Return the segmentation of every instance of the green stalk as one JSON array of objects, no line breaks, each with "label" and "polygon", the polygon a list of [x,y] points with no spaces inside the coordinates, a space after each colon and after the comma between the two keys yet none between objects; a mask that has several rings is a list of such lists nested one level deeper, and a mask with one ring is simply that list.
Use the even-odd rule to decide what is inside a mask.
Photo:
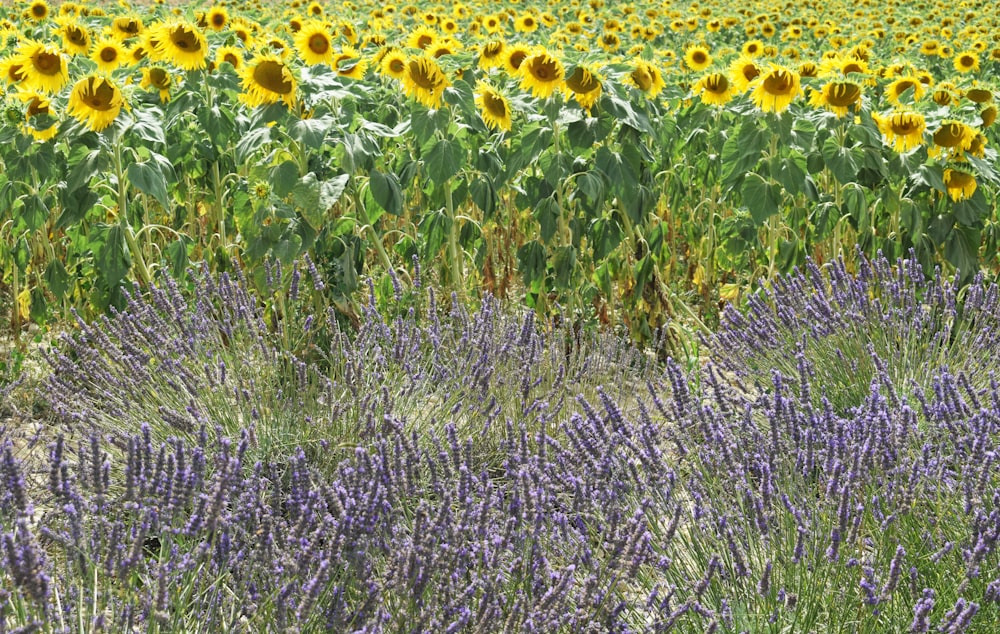
[{"label": "green stalk", "polygon": [[14,341],[15,345],[19,343],[19,336],[21,328],[19,296],[20,292],[19,283],[19,268],[15,260],[12,270],[12,284],[11,289],[13,297],[12,308],[12,324]]},{"label": "green stalk", "polygon": [[458,293],[464,297],[464,280],[463,263],[461,257],[461,252],[458,245],[458,223],[455,215],[453,197],[451,187],[451,179],[449,178],[444,185],[446,209],[449,219],[451,223],[448,237],[449,263],[452,278],[452,282],[456,284]]},{"label": "green stalk", "polygon": [[116,141],[113,154],[117,179],[117,192],[119,211],[119,223],[121,227],[130,252],[135,261],[139,277],[145,286],[149,287],[152,283],[152,278],[141,249],[138,244],[133,230],[128,220],[128,210],[127,199],[128,189],[122,164],[122,145]]},{"label": "green stalk", "polygon": [[216,159],[212,166],[212,180],[214,192],[215,206],[215,213],[218,233],[221,247],[225,250],[228,248],[226,237],[226,222],[225,207],[223,201],[224,193],[221,186],[221,180],[219,163]]},{"label": "green stalk", "polygon": [[352,199],[354,204],[355,217],[355,221],[359,223],[364,221],[363,230],[373,245],[383,266],[387,272],[393,269],[392,262],[387,253],[382,242],[382,239],[372,224],[368,222],[365,206],[360,195],[360,191],[356,184],[356,180],[352,177],[351,184]]}]

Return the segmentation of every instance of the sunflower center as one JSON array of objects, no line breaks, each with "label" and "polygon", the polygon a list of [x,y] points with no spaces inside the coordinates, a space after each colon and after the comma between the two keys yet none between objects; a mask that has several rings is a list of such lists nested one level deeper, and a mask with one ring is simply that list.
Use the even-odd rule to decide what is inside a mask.
[{"label": "sunflower center", "polygon": [[571,75],[566,80],[566,84],[574,93],[581,94],[585,94],[597,90],[600,86],[600,82],[588,71],[578,66]]},{"label": "sunflower center", "polygon": [[218,12],[211,15],[211,23],[214,27],[219,28],[223,27],[226,22],[226,16],[223,14]]},{"label": "sunflower center", "polygon": [[955,147],[961,144],[964,138],[964,132],[962,124],[951,122],[942,125],[933,135],[934,143],[940,147],[944,147],[948,148]]},{"label": "sunflower center", "polygon": [[959,170],[949,170],[948,172],[947,187],[951,189],[963,189],[974,183],[975,180],[973,175]]},{"label": "sunflower center", "polygon": [[195,33],[185,26],[180,26],[170,31],[170,38],[173,44],[185,52],[197,52],[201,50],[201,45]]},{"label": "sunflower center", "polygon": [[527,53],[520,51],[516,51],[510,56],[509,60],[511,65],[515,70],[519,69],[524,60],[527,58]]},{"label": "sunflower center", "polygon": [[116,49],[112,47],[106,47],[101,50],[99,55],[102,61],[108,63],[114,62],[118,57],[118,53]]},{"label": "sunflower center", "polygon": [[653,78],[647,70],[643,68],[638,68],[633,71],[630,76],[633,81],[642,91],[646,92],[651,89],[653,82]]},{"label": "sunflower center", "polygon": [[127,20],[119,23],[117,28],[122,32],[131,35],[136,35],[139,31],[139,25],[137,21],[132,19]]},{"label": "sunflower center", "polygon": [[531,63],[529,67],[529,71],[536,80],[543,82],[550,82],[555,81],[558,77],[556,64],[554,60],[546,58],[540,60],[536,60]]},{"label": "sunflower center", "polygon": [[483,95],[483,103],[486,110],[494,117],[500,119],[507,117],[507,108],[501,96],[488,92]]},{"label": "sunflower center", "polygon": [[741,73],[746,80],[750,81],[756,78],[760,73],[760,69],[754,64],[744,64],[740,70]]},{"label": "sunflower center", "polygon": [[421,50],[425,49],[433,43],[433,36],[426,34],[422,34],[417,40],[417,45]]},{"label": "sunflower center", "polygon": [[421,60],[411,60],[408,66],[410,78],[416,85],[425,90],[433,92],[441,83],[436,73]]},{"label": "sunflower center", "polygon": [[9,67],[8,74],[8,80],[13,83],[17,83],[24,79],[24,74],[22,73],[23,65],[14,64]]},{"label": "sunflower center", "polygon": [[27,113],[28,117],[33,117],[39,115],[46,115],[50,113],[50,109],[48,103],[44,102],[38,97],[33,97],[28,106]]},{"label": "sunflower center", "polygon": [[388,65],[390,72],[394,74],[398,74],[404,72],[406,67],[405,62],[401,59],[391,59]]},{"label": "sunflower center", "polygon": [[494,58],[502,52],[503,48],[503,43],[494,41],[486,44],[483,48],[482,54],[484,58],[490,59]]},{"label": "sunflower center", "polygon": [[34,18],[39,19],[45,18],[48,12],[47,6],[43,4],[38,3],[31,6],[31,12]]},{"label": "sunflower center", "polygon": [[916,90],[916,83],[911,80],[903,80],[895,84],[893,92],[897,98],[898,97],[911,88]]},{"label": "sunflower center", "polygon": [[714,94],[723,94],[728,90],[730,85],[728,79],[721,73],[714,73],[707,77],[704,83],[705,89]]},{"label": "sunflower center", "polygon": [[271,60],[263,60],[254,68],[253,75],[254,81],[260,86],[272,92],[284,95],[292,92],[293,87],[292,82],[285,77],[285,67],[283,63]]},{"label": "sunflower center", "polygon": [[62,69],[62,64],[60,55],[46,52],[40,52],[33,59],[35,69],[41,74],[51,76],[59,74]]},{"label": "sunflower center", "polygon": [[984,108],[980,114],[982,121],[982,125],[985,129],[989,127],[995,122],[997,115],[997,107],[992,105],[991,106]]},{"label": "sunflower center", "polygon": [[779,70],[770,73],[763,79],[763,86],[765,91],[773,95],[786,95],[791,93],[794,86],[793,78],[786,70]]},{"label": "sunflower center", "polygon": [[[91,78],[89,89],[85,94],[84,100],[92,109],[100,111],[110,111],[114,105],[115,97],[115,88],[101,79]],[[99,82],[95,87],[95,81]]]},{"label": "sunflower center", "polygon": [[978,88],[974,88],[966,91],[966,97],[975,103],[984,103],[990,101],[992,98],[992,94],[990,90]]},{"label": "sunflower center", "polygon": [[326,54],[330,49],[330,43],[324,34],[318,33],[311,35],[308,41],[308,48],[314,53],[318,55]]},{"label": "sunflower center", "polygon": [[847,107],[853,104],[860,98],[861,92],[860,87],[855,84],[847,83],[836,83],[831,85],[827,96],[827,100],[829,104],[835,107]]},{"label": "sunflower center", "polygon": [[697,50],[691,53],[691,60],[694,64],[701,65],[707,63],[707,54],[703,51]]},{"label": "sunflower center", "polygon": [[859,64],[855,62],[849,62],[843,66],[842,71],[843,74],[859,73],[863,73],[864,71],[863,67]]},{"label": "sunflower center", "polygon": [[235,68],[238,68],[239,60],[235,54],[231,53],[226,53],[223,57],[223,61],[227,62]]},{"label": "sunflower center", "polygon": [[171,84],[171,79],[168,73],[163,68],[155,67],[149,70],[149,76],[151,84],[158,89],[161,90],[167,89]]},{"label": "sunflower center", "polygon": [[78,27],[74,26],[68,26],[66,30],[67,39],[75,45],[82,46],[87,44],[86,33]]},{"label": "sunflower center", "polygon": [[976,60],[972,56],[968,55],[963,55],[959,57],[959,62],[961,66],[968,68],[975,66]]},{"label": "sunflower center", "polygon": [[890,129],[894,135],[907,136],[919,131],[920,127],[919,121],[914,117],[908,114],[896,114],[890,120]]}]

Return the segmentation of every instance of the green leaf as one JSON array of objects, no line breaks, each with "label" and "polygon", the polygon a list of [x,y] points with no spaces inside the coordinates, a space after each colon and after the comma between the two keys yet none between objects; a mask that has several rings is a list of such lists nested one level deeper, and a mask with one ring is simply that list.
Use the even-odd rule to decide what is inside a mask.
[{"label": "green leaf", "polygon": [[423,260],[429,261],[435,258],[446,242],[451,223],[446,213],[442,210],[436,210],[425,214],[422,219],[419,226],[419,233],[424,239]]},{"label": "green leaf", "polygon": [[826,165],[832,172],[839,182],[844,183],[855,181],[859,170],[860,157],[857,148],[849,148],[841,146],[834,137],[828,137],[822,147],[822,154]]},{"label": "green leaf", "polygon": [[553,197],[547,197],[538,201],[535,205],[533,210],[533,214],[538,221],[540,226],[540,236],[543,242],[548,243],[557,232],[560,211],[558,204]]},{"label": "green leaf", "polygon": [[571,245],[556,248],[553,257],[553,273],[556,287],[567,289],[571,288],[572,279],[577,260],[576,253],[576,249]]},{"label": "green leaf", "polygon": [[44,227],[49,215],[49,208],[38,194],[32,194],[25,197],[20,201],[22,205],[15,205],[14,209],[15,217],[20,219],[24,224],[28,231],[34,232]]},{"label": "green leaf", "polygon": [[863,188],[859,185],[855,183],[849,183],[842,188],[842,214],[852,216],[859,225],[864,224],[863,219],[867,217],[869,213],[869,208],[866,194]]},{"label": "green leaf", "polygon": [[373,169],[369,174],[369,189],[375,202],[386,212],[397,216],[402,214],[403,208],[403,196],[398,179],[393,173],[386,173]]},{"label": "green leaf", "polygon": [[167,246],[165,250],[171,269],[171,273],[172,277],[179,280],[183,279],[189,262],[188,249],[188,245],[193,242],[188,236],[181,234],[179,238]]},{"label": "green leaf", "polygon": [[497,201],[497,194],[494,186],[492,180],[485,176],[481,176],[470,183],[470,192],[472,200],[483,213],[485,220],[491,219],[496,209]]},{"label": "green leaf", "polygon": [[947,238],[944,245],[945,259],[960,271],[962,277],[967,279],[978,270],[978,250],[980,242],[980,231],[969,227],[956,227]]},{"label": "green leaf", "polygon": [[107,283],[109,287],[115,287],[126,276],[131,267],[131,257],[126,248],[123,228],[119,224],[99,226],[94,230],[98,235],[103,234],[102,243],[96,254],[95,264],[102,277]]},{"label": "green leaf", "polygon": [[345,174],[326,181],[319,181],[314,173],[310,172],[303,177],[296,183],[291,192],[292,200],[303,219],[315,230],[321,229],[325,221],[327,211],[338,201],[345,189],[350,177]]},{"label": "green leaf", "polygon": [[89,211],[94,208],[98,200],[98,195],[87,187],[83,187],[76,190],[60,189],[59,194],[59,199],[62,211],[55,224],[55,228],[63,229],[76,224],[84,219]]},{"label": "green leaf", "polygon": [[291,160],[287,160],[271,168],[269,178],[273,193],[279,198],[283,198],[289,194],[295,186],[299,179],[299,169],[297,163]]},{"label": "green leaf", "polygon": [[920,208],[911,200],[907,198],[904,198],[899,200],[899,208],[898,212],[901,227],[906,230],[912,242],[916,243],[922,232],[922,216]]},{"label": "green leaf", "polygon": [[785,157],[775,161],[772,165],[771,176],[788,192],[793,196],[798,194],[803,191],[807,177],[806,173],[799,161],[791,157]]},{"label": "green leaf", "polygon": [[425,158],[426,170],[431,180],[435,183],[440,185],[446,182],[456,174],[462,168],[465,161],[465,151],[460,143],[445,138],[437,142]]},{"label": "green leaf", "polygon": [[247,132],[242,138],[236,146],[235,151],[236,164],[243,165],[249,163],[253,153],[265,144],[271,139],[271,129],[267,127],[260,127]]},{"label": "green leaf", "polygon": [[310,149],[315,150],[320,149],[323,145],[328,130],[332,127],[335,121],[330,115],[325,115],[315,119],[300,119],[291,124],[288,131],[289,136],[293,139],[301,143]]},{"label": "green leaf", "polygon": [[517,250],[518,270],[521,272],[524,285],[531,288],[544,280],[546,273],[546,251],[543,245],[536,240],[525,243]]},{"label": "green leaf", "polygon": [[742,189],[743,201],[755,223],[759,226],[763,225],[769,217],[778,212],[780,201],[780,193],[774,185],[755,173],[751,173],[746,176]]},{"label": "green leaf", "polygon": [[47,266],[44,275],[46,286],[58,299],[62,299],[70,289],[70,281],[69,276],[61,260],[53,259]]},{"label": "green leaf", "polygon": [[600,218],[592,222],[589,233],[589,241],[593,251],[593,258],[595,262],[601,262],[616,249],[623,239],[624,233],[618,222],[611,218]]},{"label": "green leaf", "polygon": [[167,180],[159,165],[152,161],[133,163],[127,167],[127,177],[131,184],[143,193],[154,197],[166,210],[171,209],[167,191]]},{"label": "green leaf", "polygon": [[978,186],[972,197],[953,204],[953,211],[959,223],[968,227],[982,228],[983,222],[991,214],[991,209],[982,191],[981,187]]},{"label": "green leaf", "polygon": [[98,149],[88,153],[72,168],[66,182],[66,189],[72,192],[82,188],[88,185],[92,178],[100,174],[103,166],[102,151]]}]

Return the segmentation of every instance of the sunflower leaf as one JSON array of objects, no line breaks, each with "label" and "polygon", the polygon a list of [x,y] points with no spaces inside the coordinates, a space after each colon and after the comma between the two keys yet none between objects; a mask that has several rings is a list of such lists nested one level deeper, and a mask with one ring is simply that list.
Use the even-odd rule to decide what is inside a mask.
[{"label": "sunflower leaf", "polygon": [[742,189],[743,200],[757,226],[763,225],[768,218],[778,212],[780,200],[780,191],[774,185],[755,173],[751,173],[746,176]]},{"label": "sunflower leaf", "polygon": [[435,144],[425,158],[425,163],[429,177],[435,184],[443,184],[455,175],[463,167],[464,159],[464,149],[459,143],[446,139],[442,139]]}]

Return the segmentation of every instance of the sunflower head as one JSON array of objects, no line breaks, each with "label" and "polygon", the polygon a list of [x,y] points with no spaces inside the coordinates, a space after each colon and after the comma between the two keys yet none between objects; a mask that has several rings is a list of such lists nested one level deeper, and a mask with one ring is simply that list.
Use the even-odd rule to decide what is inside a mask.
[{"label": "sunflower head", "polygon": [[303,24],[301,29],[295,34],[294,41],[296,49],[305,63],[310,65],[325,64],[332,66],[334,62],[334,48],[332,38],[324,23],[320,21],[310,21]]},{"label": "sunflower head", "polygon": [[709,48],[703,45],[690,46],[685,52],[684,59],[685,66],[690,70],[696,72],[701,72],[708,68],[712,62],[712,57]]},{"label": "sunflower head", "polygon": [[732,62],[729,69],[729,79],[735,92],[744,93],[748,88],[751,82],[759,76],[761,72],[761,68],[753,58],[744,54]]},{"label": "sunflower head", "polygon": [[207,63],[208,46],[204,35],[197,26],[184,20],[177,20],[164,24],[157,30],[154,46],[156,61],[170,63],[184,70],[195,70],[205,68]]},{"label": "sunflower head", "polygon": [[530,49],[524,45],[518,44],[507,48],[505,60],[505,66],[507,71],[512,75],[517,75],[523,63],[531,53]]},{"label": "sunflower head", "polygon": [[90,75],[81,79],[73,86],[68,103],[68,113],[94,131],[101,131],[110,125],[118,115],[124,102],[121,91],[116,84],[106,77],[95,75]]},{"label": "sunflower head", "polygon": [[915,75],[901,75],[886,86],[885,91],[886,98],[894,107],[902,107],[904,98],[908,96],[907,101],[916,102],[920,100],[924,94],[926,90],[924,86]]},{"label": "sunflower head", "polygon": [[344,47],[340,52],[335,55],[332,66],[340,76],[358,80],[363,79],[369,64],[359,53],[356,49],[349,47]]},{"label": "sunflower head", "polygon": [[294,107],[297,82],[289,66],[278,56],[272,53],[258,53],[251,61],[243,65],[241,73],[243,91],[240,96],[241,101],[251,107],[281,102],[285,103],[287,107]]},{"label": "sunflower head", "polygon": [[412,97],[428,108],[436,108],[440,107],[444,91],[450,84],[447,78],[434,58],[427,56],[420,56],[407,59],[405,73],[403,77],[404,90],[408,96]]},{"label": "sunflower head", "polygon": [[993,95],[991,90],[979,86],[975,86],[965,91],[965,96],[968,100],[978,104],[988,103],[988,102],[992,101]]},{"label": "sunflower head", "polygon": [[694,93],[700,95],[701,101],[706,104],[720,106],[724,105],[729,102],[732,97],[734,90],[733,85],[723,72],[715,72],[702,76],[692,89]]},{"label": "sunflower head", "polygon": [[101,40],[96,43],[90,58],[97,64],[98,70],[103,73],[108,74],[127,63],[128,59],[127,53],[122,44],[115,39],[111,38],[107,38]]},{"label": "sunflower head", "polygon": [[512,125],[511,110],[509,103],[505,97],[491,85],[482,81],[477,84],[475,102],[479,109],[480,115],[486,125],[495,130],[509,131]]},{"label": "sunflower head", "polygon": [[229,22],[229,17],[227,9],[223,6],[212,6],[205,14],[205,22],[208,28],[218,32],[226,28]]},{"label": "sunflower head", "polygon": [[928,154],[933,157],[938,157],[944,155],[956,157],[961,155],[961,153],[969,149],[977,132],[962,121],[951,119],[944,119],[938,129],[932,134],[933,146],[929,149]]},{"label": "sunflower head", "polygon": [[130,14],[113,18],[111,25],[113,35],[120,40],[124,40],[135,37],[141,34],[144,28],[143,20],[136,15]]},{"label": "sunflower head", "polygon": [[383,55],[379,65],[380,72],[394,79],[402,81],[407,71],[407,55],[398,49],[394,49]]},{"label": "sunflower head", "polygon": [[989,128],[996,121],[997,115],[997,105],[991,104],[982,109],[980,112],[980,117],[982,121],[982,128]]},{"label": "sunflower head", "polygon": [[661,72],[657,67],[641,59],[637,59],[634,63],[633,69],[626,78],[626,81],[644,93],[650,98],[656,98],[664,87],[665,83]]},{"label": "sunflower head", "polygon": [[801,92],[800,76],[793,70],[772,63],[769,69],[752,82],[751,98],[757,107],[766,112],[781,112],[787,109],[796,96]]},{"label": "sunflower head", "polygon": [[565,85],[567,96],[571,96],[585,109],[589,112],[601,95],[603,88],[600,78],[590,69],[579,64],[566,76]]},{"label": "sunflower head", "polygon": [[873,114],[873,118],[878,125],[887,144],[891,146],[896,152],[903,153],[919,146],[923,141],[923,134],[926,128],[926,120],[922,114],[911,111],[897,111],[884,116]]},{"label": "sunflower head", "polygon": [[173,84],[173,79],[167,69],[161,66],[150,66],[142,68],[142,74],[141,87],[157,91],[161,102],[165,103],[170,100],[170,89]]},{"label": "sunflower head", "polygon": [[953,62],[953,66],[956,71],[960,73],[968,73],[980,70],[979,56],[977,52],[973,50],[969,50],[960,52],[954,56]]},{"label": "sunflower head", "polygon": [[505,43],[501,40],[492,40],[485,43],[481,46],[478,64],[480,68],[485,69],[496,68],[504,65]]},{"label": "sunflower head", "polygon": [[32,21],[37,22],[42,22],[49,16],[50,10],[48,4],[43,0],[33,0],[26,11],[26,17]]},{"label": "sunflower head", "polygon": [[63,24],[59,31],[62,37],[63,48],[65,52],[71,55],[75,55],[79,54],[86,55],[90,49],[92,38],[89,30],[85,27],[75,21],[70,21]]},{"label": "sunflower head", "polygon": [[833,112],[839,117],[843,117],[847,115],[850,108],[860,103],[862,92],[861,86],[857,83],[849,80],[832,80],[819,89],[813,89],[810,103],[817,107],[822,107]]},{"label": "sunflower head", "polygon": [[543,51],[527,57],[521,65],[519,70],[522,89],[531,90],[534,96],[540,98],[547,98],[562,87],[564,72],[563,64],[556,58]]},{"label": "sunflower head", "polygon": [[217,69],[224,63],[229,64],[234,70],[239,71],[242,67],[244,62],[243,51],[242,47],[230,46],[221,46],[217,49],[214,61]]},{"label": "sunflower head", "polygon": [[25,121],[22,130],[33,137],[37,141],[46,141],[54,137],[58,130],[58,122],[56,118],[56,113],[49,98],[43,94],[30,92],[17,95],[21,101],[26,104]]},{"label": "sunflower head", "polygon": [[15,53],[16,64],[20,66],[19,72],[23,76],[22,87],[27,90],[35,90],[50,94],[57,93],[68,82],[68,71],[66,58],[59,49],[51,45],[42,44],[31,40],[25,40],[17,49]]},{"label": "sunflower head", "polygon": [[974,172],[966,164],[950,163],[944,170],[943,179],[948,194],[952,201],[956,202],[970,198],[975,192],[977,185]]}]

